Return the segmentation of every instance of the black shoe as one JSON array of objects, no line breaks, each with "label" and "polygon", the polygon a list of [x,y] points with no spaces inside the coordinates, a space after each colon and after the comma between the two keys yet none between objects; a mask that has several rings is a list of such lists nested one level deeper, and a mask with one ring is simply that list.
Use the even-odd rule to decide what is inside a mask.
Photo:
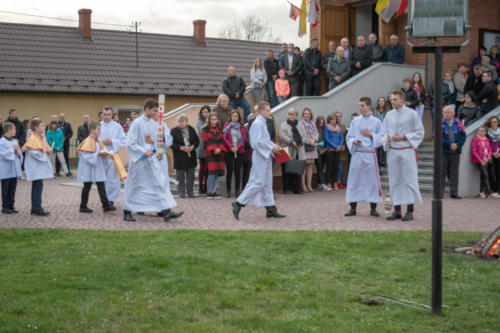
[{"label": "black shoe", "polygon": [[305,193],[301,190],[300,190],[296,192],[292,192],[295,194],[301,195]]},{"label": "black shoe", "polygon": [[129,211],[124,210],[124,221],[130,222],[134,222],[136,221],[133,217],[131,212]]},{"label": "black shoe", "polygon": [[393,212],[392,215],[386,218],[388,220],[393,220],[400,219],[402,217],[401,213],[395,212]]},{"label": "black shoe", "polygon": [[10,208],[3,208],[2,211],[3,214],[14,214],[14,211]]},{"label": "black shoe", "polygon": [[31,215],[40,216],[48,216],[49,214],[50,213],[46,212],[42,209],[38,210],[31,210]]},{"label": "black shoe", "polygon": [[93,211],[93,210],[85,206],[86,207],[80,207],[79,212],[82,213],[92,213]]},{"label": "black shoe", "polygon": [[109,200],[109,205],[112,207],[114,207],[114,202],[110,201]]},{"label": "black shoe", "polygon": [[380,216],[376,209],[371,209],[370,212],[370,216],[376,217],[380,217]]},{"label": "black shoe", "polygon": [[267,207],[266,208],[266,218],[284,218],[287,216],[279,213],[278,212],[276,206],[269,206]]},{"label": "black shoe", "polygon": [[413,214],[409,212],[408,212],[402,217],[402,221],[409,221],[413,220]]},{"label": "black shoe", "polygon": [[111,205],[110,205],[106,207],[103,207],[103,211],[104,213],[113,211],[117,210],[115,209],[117,208]]},{"label": "black shoe", "polygon": [[450,196],[452,199],[456,199],[460,200],[463,198],[460,196],[456,195],[452,195]]},{"label": "black shoe", "polygon": [[212,193],[212,199],[216,200],[221,199],[221,197],[218,193],[214,193],[213,195]]},{"label": "black shoe", "polygon": [[343,215],[347,217],[353,216],[356,216],[356,210],[351,208],[348,212]]},{"label": "black shoe", "polygon": [[14,213],[18,213],[20,212],[13,207],[10,207],[10,208],[13,212]]},{"label": "black shoe", "polygon": [[163,213],[164,221],[167,222],[171,219],[173,218],[177,218],[181,216],[185,212],[176,213],[169,210],[167,210],[167,211]]},{"label": "black shoe", "polygon": [[241,209],[241,207],[243,206],[239,205],[236,201],[232,203],[232,209],[233,215],[237,221],[238,219],[239,221],[239,213]]},{"label": "black shoe", "polygon": [[203,187],[205,186],[200,185],[199,188],[199,193],[201,194],[205,194],[206,192],[205,188]]}]

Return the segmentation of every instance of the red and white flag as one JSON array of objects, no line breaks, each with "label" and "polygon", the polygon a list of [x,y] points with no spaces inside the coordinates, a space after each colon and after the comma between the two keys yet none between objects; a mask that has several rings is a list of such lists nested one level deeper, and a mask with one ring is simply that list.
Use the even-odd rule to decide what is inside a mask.
[{"label": "red and white flag", "polygon": [[405,12],[408,6],[408,0],[402,0],[399,8],[395,16],[395,18],[399,18],[398,17],[403,15]]},{"label": "red and white flag", "polygon": [[316,0],[311,0],[309,4],[308,21],[314,27],[316,26],[318,22],[317,17],[319,10],[319,8]]},{"label": "red and white flag", "polygon": [[295,21],[300,15],[300,9],[294,5],[290,3],[290,10],[289,17],[293,20]]}]

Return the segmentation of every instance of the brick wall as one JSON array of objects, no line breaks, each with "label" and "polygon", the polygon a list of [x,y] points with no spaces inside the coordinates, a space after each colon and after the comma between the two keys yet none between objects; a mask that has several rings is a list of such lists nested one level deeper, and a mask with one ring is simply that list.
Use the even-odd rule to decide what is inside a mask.
[{"label": "brick wall", "polygon": [[[469,23],[472,27],[470,43],[466,46],[462,48],[460,53],[454,54],[445,54],[443,64],[443,72],[448,71],[456,72],[456,64],[464,61],[471,64],[473,58],[477,56],[477,52],[479,45],[479,29],[500,30],[500,0],[471,0],[469,3]],[[405,15],[396,20],[396,31],[400,38],[400,43],[405,46],[406,52],[406,64],[426,65],[427,54],[413,54],[410,47],[406,43],[406,32],[404,28],[407,23],[407,16]],[[466,39],[447,38],[443,43],[450,44],[455,44],[460,43]],[[415,44],[423,43],[426,39],[414,40],[411,41]],[[432,70],[434,65],[432,61]]]}]

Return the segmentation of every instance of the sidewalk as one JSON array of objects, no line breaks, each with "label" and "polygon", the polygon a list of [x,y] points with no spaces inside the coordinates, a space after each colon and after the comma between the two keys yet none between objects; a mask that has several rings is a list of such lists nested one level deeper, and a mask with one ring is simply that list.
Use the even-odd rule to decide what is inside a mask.
[{"label": "sidewalk", "polygon": [[[238,222],[232,218],[231,203],[234,199],[207,200],[203,197],[192,199],[176,199],[179,205],[175,210],[184,210],[185,214],[179,219],[166,223],[159,217],[134,215],[138,222],[130,223],[123,221],[121,202],[117,206],[117,211],[103,215],[96,189],[91,191],[89,207],[95,210],[93,214],[82,214],[78,212],[81,192],[81,188],[73,186],[65,186],[61,184],[75,181],[61,178],[44,181],[43,207],[52,214],[48,217],[36,217],[30,215],[30,202],[31,184],[23,180],[19,181],[16,196],[16,207],[21,213],[13,215],[0,214],[0,228],[57,228],[80,229],[135,230],[190,229],[244,230],[341,230],[364,231],[414,231],[431,229],[431,205],[432,195],[423,194],[424,203],[415,206],[415,220],[410,222],[392,221],[384,220],[387,215],[382,204],[377,208],[382,218],[372,218],[368,216],[369,204],[359,204],[357,217],[345,218],[344,213],[349,209],[345,201],[345,190],[334,192],[316,192],[309,194],[297,195],[276,193],[276,203],[280,212],[289,215],[284,219],[265,219],[265,208],[247,207],[243,208]],[[500,200],[471,198],[460,200],[445,198],[443,202],[443,225],[445,231],[491,231],[500,224]]]}]

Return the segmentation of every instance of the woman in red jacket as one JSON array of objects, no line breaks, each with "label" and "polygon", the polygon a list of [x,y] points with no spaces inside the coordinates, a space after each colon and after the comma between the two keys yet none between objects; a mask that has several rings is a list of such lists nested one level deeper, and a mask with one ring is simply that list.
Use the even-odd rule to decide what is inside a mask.
[{"label": "woman in red jacket", "polygon": [[235,179],[235,196],[236,198],[240,195],[241,175],[242,163],[245,150],[245,144],[247,141],[247,137],[245,128],[242,123],[241,116],[238,111],[233,111],[228,122],[224,126],[224,139],[228,153],[225,154],[226,172],[226,197],[231,197],[231,192],[232,176],[234,171]]},{"label": "woman in red jacket", "polygon": [[207,126],[203,127],[202,139],[205,149],[205,156],[207,167],[208,178],[207,179],[207,199],[220,199],[220,197],[217,193],[217,178],[224,175],[225,165],[224,158],[224,154],[227,150],[224,140],[224,135],[218,125],[218,117],[216,113],[210,113]]},{"label": "woman in red jacket", "polygon": [[499,198],[500,196],[496,193],[491,193],[491,187],[489,181],[488,167],[491,162],[492,153],[490,144],[489,140],[486,136],[486,127],[482,126],[477,130],[477,136],[472,139],[471,146],[471,162],[475,164],[478,168],[480,172],[480,197],[483,199],[487,198],[488,195],[494,198]]}]

